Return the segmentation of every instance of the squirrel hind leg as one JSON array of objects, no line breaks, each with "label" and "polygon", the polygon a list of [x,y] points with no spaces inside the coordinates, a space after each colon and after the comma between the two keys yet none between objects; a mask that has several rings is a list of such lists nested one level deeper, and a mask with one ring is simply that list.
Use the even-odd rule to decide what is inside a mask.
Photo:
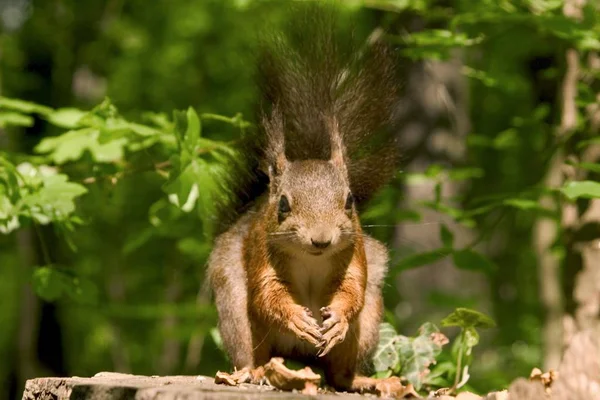
[{"label": "squirrel hind leg", "polygon": [[358,341],[358,368],[360,373],[367,374],[371,372],[372,368],[372,356],[377,347],[379,339],[379,327],[383,317],[384,308],[382,292],[382,287],[387,268],[388,256],[386,247],[378,241],[366,235],[365,236],[365,249],[368,267],[368,280],[365,295],[365,303],[358,317],[359,330]]},{"label": "squirrel hind leg", "polygon": [[208,274],[214,295],[219,318],[219,330],[224,348],[235,369],[255,368],[252,337],[247,302],[247,291],[245,279],[246,274],[242,263],[241,252],[242,239],[240,235],[236,235],[235,229],[220,236],[216,241],[208,264]]}]

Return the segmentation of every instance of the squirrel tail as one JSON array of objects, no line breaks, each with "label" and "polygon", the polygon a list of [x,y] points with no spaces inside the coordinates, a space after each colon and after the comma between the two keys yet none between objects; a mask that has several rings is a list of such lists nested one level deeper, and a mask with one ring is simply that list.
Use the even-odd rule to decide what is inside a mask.
[{"label": "squirrel tail", "polygon": [[396,173],[399,153],[392,128],[393,116],[399,92],[396,64],[391,49],[381,41],[381,32],[375,31],[362,46],[353,45],[355,38],[343,37],[337,26],[335,9],[313,4],[298,12],[288,27],[287,35],[274,35],[265,45],[259,65],[259,76],[263,105],[262,116],[264,137],[268,139],[270,126],[284,127],[286,157],[291,160],[314,159],[328,159],[330,155],[330,120],[336,119],[345,149],[345,160],[349,175],[352,192],[358,202],[365,202]]},{"label": "squirrel tail", "polygon": [[290,160],[317,159],[329,159],[331,152],[331,120],[336,122],[344,147],[345,161],[353,194],[359,204],[368,201],[378,189],[390,180],[397,170],[399,151],[392,125],[399,89],[395,57],[391,49],[381,40],[382,32],[375,31],[364,44],[357,45],[353,34],[344,36],[338,26],[337,13],[334,7],[321,4],[305,4],[294,11],[294,16],[283,33],[271,33],[263,43],[258,62],[258,78],[261,95],[260,126],[253,135],[249,135],[243,143],[245,172],[239,174],[238,202],[237,213],[243,212],[252,201],[266,190],[268,180],[259,167],[259,160],[264,159],[270,138],[278,134],[268,131],[276,127],[284,131],[286,157]]}]

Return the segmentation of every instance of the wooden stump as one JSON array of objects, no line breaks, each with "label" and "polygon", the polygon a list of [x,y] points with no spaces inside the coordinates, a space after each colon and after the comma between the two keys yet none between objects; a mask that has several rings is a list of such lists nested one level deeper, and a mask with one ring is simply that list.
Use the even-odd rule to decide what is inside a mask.
[{"label": "wooden stump", "polygon": [[[101,372],[90,378],[73,377],[69,378],[38,378],[27,381],[23,395],[23,400],[127,400],[131,399],[140,400],[176,400],[235,399],[247,400],[272,399],[301,399],[305,400],[310,397],[298,393],[277,391],[271,387],[245,384],[235,387],[214,384],[214,378],[202,376],[170,376],[166,377],[150,376],[140,376],[107,372]],[[324,394],[312,398],[325,399],[338,399],[351,398],[356,400],[359,395],[351,394]]]}]

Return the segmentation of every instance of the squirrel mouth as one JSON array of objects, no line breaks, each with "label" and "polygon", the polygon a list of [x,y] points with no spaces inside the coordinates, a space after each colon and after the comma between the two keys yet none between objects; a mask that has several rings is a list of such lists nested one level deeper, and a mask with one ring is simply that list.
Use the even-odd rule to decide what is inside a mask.
[{"label": "squirrel mouth", "polygon": [[312,255],[318,256],[323,254],[323,251],[313,250],[309,250],[308,253]]}]

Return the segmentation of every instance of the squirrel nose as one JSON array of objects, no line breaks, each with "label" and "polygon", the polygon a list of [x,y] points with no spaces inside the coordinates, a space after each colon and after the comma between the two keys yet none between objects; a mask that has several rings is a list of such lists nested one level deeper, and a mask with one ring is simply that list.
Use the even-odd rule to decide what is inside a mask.
[{"label": "squirrel nose", "polygon": [[311,238],[312,245],[317,248],[320,249],[324,249],[328,247],[331,243],[331,240],[327,241],[316,241],[312,239]]}]

